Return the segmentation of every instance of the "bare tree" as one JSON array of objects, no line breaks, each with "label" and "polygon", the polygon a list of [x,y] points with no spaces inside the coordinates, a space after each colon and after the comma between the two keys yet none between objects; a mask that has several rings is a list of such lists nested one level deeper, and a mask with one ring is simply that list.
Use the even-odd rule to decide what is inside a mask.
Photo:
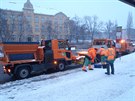
[{"label": "bare tree", "polygon": [[58,28],[58,26],[59,28],[58,23],[54,23],[54,27],[52,26],[52,22],[51,21],[47,21],[43,23],[42,22],[41,28],[41,32],[42,38],[46,39],[44,38],[49,39],[58,38],[59,33]]},{"label": "bare tree", "polygon": [[132,13],[130,12],[128,13],[127,24],[127,29],[128,39],[130,39],[131,31],[132,26],[133,28],[133,20]]},{"label": "bare tree", "polygon": [[77,42],[78,44],[79,39],[84,41],[86,36],[86,32],[87,34],[86,29],[86,28],[85,24],[81,23],[82,20],[78,17],[77,16],[72,19],[66,22],[65,23],[66,29],[70,31],[69,34],[68,38],[71,43],[71,40],[73,40]]},{"label": "bare tree", "polygon": [[7,21],[3,15],[6,15],[4,11],[0,9],[0,41],[4,41],[4,40],[7,35],[6,34],[7,32],[5,31],[9,30],[7,28]]},{"label": "bare tree", "polygon": [[53,36],[56,40],[58,38],[60,33],[58,29],[59,27],[58,22],[55,22],[54,25],[53,32],[54,34]]},{"label": "bare tree", "polygon": [[80,39],[83,40],[83,43],[84,41],[87,37],[86,26],[87,25],[83,24],[80,26]]},{"label": "bare tree", "polygon": [[80,32],[79,34],[80,30],[80,18],[77,16],[76,15],[73,19],[74,22],[73,23],[72,22],[73,26],[72,30],[75,36],[76,42],[78,43]]},{"label": "bare tree", "polygon": [[30,21],[29,23],[25,17],[24,18],[22,14],[18,15],[14,14],[14,12],[12,11],[5,12],[4,10],[0,10],[0,40],[3,41],[23,41],[25,37],[26,38],[27,38],[29,33],[31,34],[33,33],[32,29],[32,25],[30,23]]},{"label": "bare tree", "polygon": [[52,26],[52,22],[50,21],[46,21],[45,24],[45,31],[47,34],[47,39],[52,39],[54,36],[54,30]]},{"label": "bare tree", "polygon": [[15,19],[12,12],[11,10],[11,16],[10,14],[11,19],[11,23],[10,24],[8,23],[7,14],[5,11],[0,9],[0,40],[3,41],[9,41],[11,38],[15,30]]},{"label": "bare tree", "polygon": [[68,32],[68,36],[66,37],[71,43],[71,41],[73,37],[73,35],[74,31],[73,33],[74,21],[72,20],[66,20],[64,23],[64,29],[67,34]]},{"label": "bare tree", "polygon": [[116,39],[117,27],[117,21],[113,22],[110,20],[109,21],[105,23],[104,30],[106,37],[106,38],[111,39]]},{"label": "bare tree", "polygon": [[52,25],[51,21],[48,21],[47,24],[47,26],[48,38],[51,39],[52,29]]},{"label": "bare tree", "polygon": [[45,39],[46,35],[47,37],[46,32],[45,26],[46,28],[46,26],[44,22],[42,22],[41,27],[41,33],[42,39]]},{"label": "bare tree", "polygon": [[[32,29],[29,24],[26,18],[21,15],[19,15],[18,18],[18,32],[17,37],[18,35],[18,40],[19,42],[24,41],[25,37],[26,39],[25,34],[29,34],[28,33],[26,33],[31,31],[32,33]],[[27,36],[28,38],[28,35]]]},{"label": "bare tree", "polygon": [[93,17],[89,16],[85,16],[84,18],[87,30],[90,35],[91,33],[91,40],[93,40],[95,34],[99,32],[101,30],[103,22],[102,24],[102,22],[98,22],[98,17],[96,16],[91,16]]},{"label": "bare tree", "polygon": [[113,32],[111,36],[112,36],[112,39],[116,39],[116,37],[117,29],[118,25],[116,20],[113,27]]},{"label": "bare tree", "polygon": [[69,34],[70,32],[69,37],[69,41],[72,42],[70,41],[74,39],[73,38],[75,35],[75,22],[72,20],[67,21],[69,22],[65,22],[65,27],[69,27],[69,32],[70,30]]},{"label": "bare tree", "polygon": [[105,32],[106,32],[109,39],[111,38],[111,36],[114,24],[110,21],[112,20],[109,20],[105,25]]}]

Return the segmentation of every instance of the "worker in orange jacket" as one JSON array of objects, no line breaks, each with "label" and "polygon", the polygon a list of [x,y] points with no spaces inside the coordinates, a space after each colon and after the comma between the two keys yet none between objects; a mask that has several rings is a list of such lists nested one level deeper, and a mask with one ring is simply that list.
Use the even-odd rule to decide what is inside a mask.
[{"label": "worker in orange jacket", "polygon": [[101,57],[101,63],[104,64],[107,58],[107,50],[103,47],[102,46],[99,50],[99,52],[98,52]]},{"label": "worker in orange jacket", "polygon": [[93,64],[96,56],[96,52],[95,48],[89,48],[88,50],[88,54],[92,59],[91,61]]},{"label": "worker in orange jacket", "polygon": [[88,53],[89,54],[85,55],[84,63],[82,69],[83,71],[87,71],[86,68],[87,65],[89,70],[93,70],[92,65],[91,67],[92,62],[93,64],[96,56],[96,50],[94,48],[90,48],[88,49]]},{"label": "worker in orange jacket", "polygon": [[114,63],[116,55],[115,53],[115,49],[110,47],[111,46],[108,46],[107,53],[107,61],[106,61],[109,65],[107,67],[107,71],[108,72],[104,73],[110,75],[110,66],[111,68],[111,74],[114,74]]}]

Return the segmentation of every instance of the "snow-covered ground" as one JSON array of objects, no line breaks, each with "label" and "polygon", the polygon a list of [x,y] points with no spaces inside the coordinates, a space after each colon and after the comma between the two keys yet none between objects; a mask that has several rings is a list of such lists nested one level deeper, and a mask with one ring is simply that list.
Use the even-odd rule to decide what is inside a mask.
[{"label": "snow-covered ground", "polygon": [[0,101],[135,101],[135,53],[132,53],[132,54],[125,56],[124,55],[121,59],[117,59],[115,62],[115,75],[104,75],[105,69],[99,68],[101,69],[95,69],[92,71],[85,72],[81,71],[81,68],[76,69],[68,71],[60,72],[48,75],[43,75],[23,80],[19,80],[0,85]]}]

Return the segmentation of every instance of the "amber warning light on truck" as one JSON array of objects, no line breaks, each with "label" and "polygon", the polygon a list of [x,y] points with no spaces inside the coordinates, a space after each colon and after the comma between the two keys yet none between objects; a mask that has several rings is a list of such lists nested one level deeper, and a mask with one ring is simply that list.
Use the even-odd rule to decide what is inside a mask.
[{"label": "amber warning light on truck", "polygon": [[123,43],[126,41],[124,40],[119,41],[122,43]]}]

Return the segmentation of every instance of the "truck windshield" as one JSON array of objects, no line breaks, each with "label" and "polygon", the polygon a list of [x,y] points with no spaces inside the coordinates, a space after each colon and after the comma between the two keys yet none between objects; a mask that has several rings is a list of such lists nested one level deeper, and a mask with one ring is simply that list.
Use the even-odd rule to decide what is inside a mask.
[{"label": "truck windshield", "polygon": [[93,44],[94,45],[105,45],[105,41],[100,41],[102,40],[98,41],[95,40]]},{"label": "truck windshield", "polygon": [[64,49],[68,50],[69,48],[68,44],[66,43],[68,42],[63,41],[59,41],[58,45],[59,47],[59,49]]},{"label": "truck windshield", "polygon": [[52,44],[51,40],[47,40],[46,42],[45,40],[45,46],[46,50],[51,50],[52,48]]},{"label": "truck windshield", "polygon": [[4,47],[0,46],[0,57],[4,57],[3,48]]}]

